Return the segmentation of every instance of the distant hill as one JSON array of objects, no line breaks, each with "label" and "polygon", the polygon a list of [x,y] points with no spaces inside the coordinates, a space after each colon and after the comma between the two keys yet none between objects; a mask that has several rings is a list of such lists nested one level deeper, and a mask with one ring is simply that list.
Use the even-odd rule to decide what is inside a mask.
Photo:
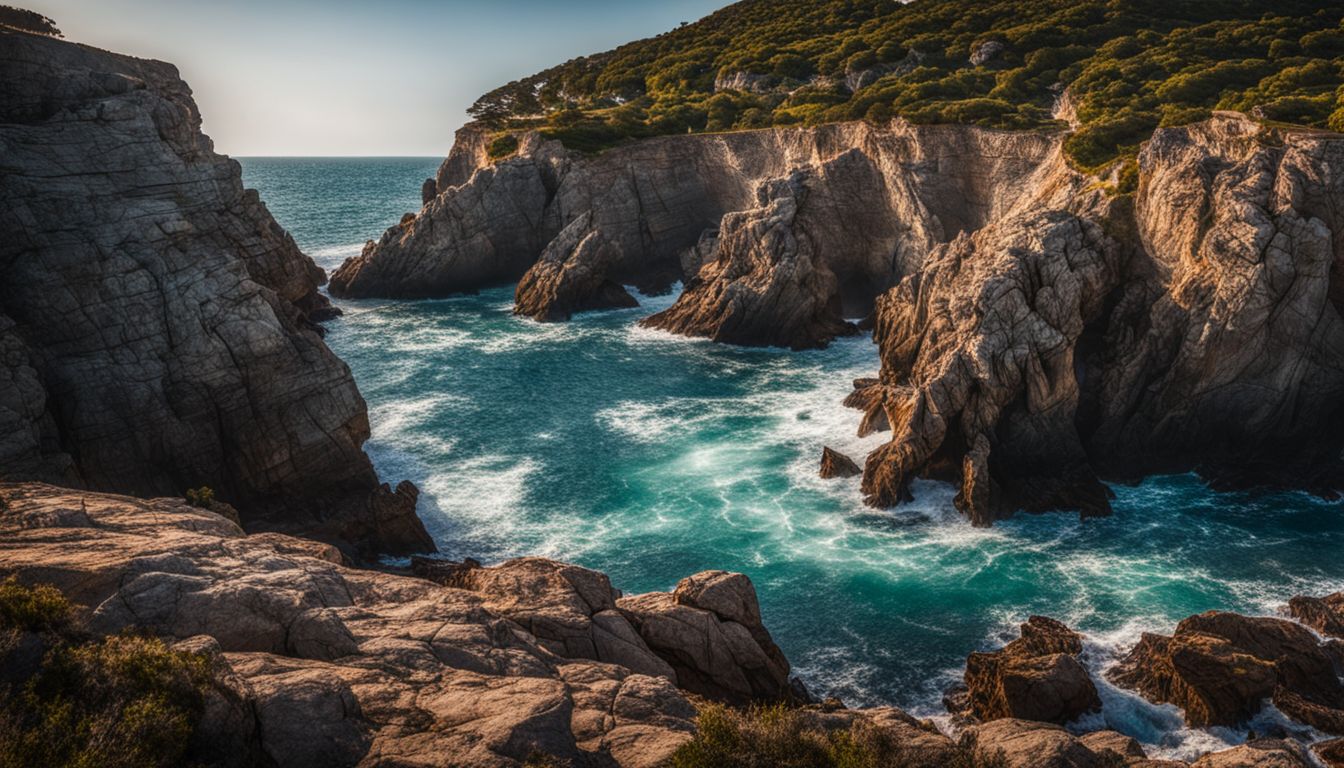
[{"label": "distant hill", "polygon": [[676,30],[596,55],[576,59],[486,93],[470,110],[475,118],[496,129],[538,128],[574,148],[592,151],[643,136],[857,120],[884,121],[897,115],[921,123],[958,122],[1005,128],[1030,128],[1053,123],[1064,88],[1078,129],[1066,145],[1074,162],[1091,169],[1127,155],[1157,127],[1197,121],[1216,109],[1240,110],[1273,121],[1344,131],[1344,4],[1334,0],[913,0],[744,0]]}]

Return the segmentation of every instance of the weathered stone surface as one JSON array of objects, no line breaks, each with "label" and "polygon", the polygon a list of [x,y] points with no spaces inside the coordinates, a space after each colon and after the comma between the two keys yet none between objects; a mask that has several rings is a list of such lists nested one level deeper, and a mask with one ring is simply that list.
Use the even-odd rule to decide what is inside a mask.
[{"label": "weathered stone surface", "polygon": [[1296,596],[1291,599],[1288,606],[1290,615],[1298,621],[1314,629],[1323,635],[1344,640],[1344,592],[1329,595],[1321,599],[1309,596]]},{"label": "weathered stone surface", "polygon": [[862,469],[849,457],[828,447],[823,447],[820,469],[820,476],[824,479],[855,477],[862,474]]},{"label": "weathered stone surface", "polygon": [[1329,768],[1344,768],[1344,737],[1325,741],[1312,745],[1312,750],[1316,757]]},{"label": "weathered stone surface", "polygon": [[1010,768],[1102,768],[1103,758],[1061,727],[1041,722],[1015,719],[1000,719],[966,729],[962,735],[963,743],[973,745],[973,753],[978,760],[986,764],[998,764]]},{"label": "weathered stone surface", "polygon": [[[720,225],[715,261],[702,267],[673,306],[642,321],[643,325],[686,335],[705,336],[711,340],[753,346],[767,345],[800,348],[824,346],[833,338],[858,331],[843,319],[839,280],[824,262],[805,222],[809,193],[804,175],[796,174],[788,179],[768,182],[757,191],[759,208],[725,215]],[[833,208],[823,206],[828,216]]]},{"label": "weathered stone surface", "polygon": [[1300,747],[1290,742],[1273,739],[1261,739],[1234,748],[1205,755],[1194,762],[1191,768],[1308,768],[1311,764],[1308,758]]},{"label": "weathered stone surface", "polygon": [[1184,710],[1187,723],[1197,726],[1240,724],[1259,711],[1270,697],[1285,714],[1329,733],[1344,730],[1344,684],[1340,680],[1333,657],[1310,630],[1283,619],[1246,617],[1231,613],[1209,612],[1182,620],[1171,637],[1147,634],[1109,675],[1116,684],[1135,689],[1152,701],[1173,703]]},{"label": "weathered stone surface", "polygon": [[592,228],[592,217],[591,212],[574,220],[546,248],[536,262],[521,278],[516,289],[514,313],[545,322],[566,321],[576,312],[601,309],[635,307],[639,304],[622,286],[608,278],[609,273],[620,257],[616,247],[599,231]]},{"label": "weathered stone surface", "polygon": [[1076,507],[1084,516],[1109,514],[1108,493],[1090,467],[1074,421],[1080,396],[1073,352],[1088,322],[1098,316],[1118,278],[1119,247],[1095,221],[1058,210],[1003,222],[934,250],[919,273],[909,276],[879,300],[875,333],[883,364],[881,398],[893,439],[868,456],[862,487],[870,504],[889,507],[908,497],[911,480],[925,473],[960,481],[956,504],[976,525],[987,525],[1015,510],[1040,511]]},{"label": "weathered stone surface", "polygon": [[[29,484],[0,484],[0,572],[17,574],[25,583],[51,582],[91,613],[89,626],[97,632],[147,631],[182,640],[189,649],[208,653],[216,667],[218,688],[207,695],[207,728],[197,734],[199,751],[231,766],[253,752],[283,766],[520,766],[536,753],[585,764],[627,766],[654,766],[693,733],[694,709],[667,677],[651,677],[614,664],[570,660],[549,650],[564,644],[540,638],[506,615],[511,613],[543,633],[566,622],[615,615],[612,587],[600,573],[542,560],[516,561],[497,568],[472,569],[478,591],[444,587],[422,579],[346,568],[322,557],[322,546],[275,534],[249,536],[222,517],[171,499],[140,500]],[[7,670],[21,649],[0,648]],[[720,595],[712,604],[748,606]]]},{"label": "weathered stone surface", "polygon": [[323,343],[316,321],[333,313],[318,288],[325,276],[276,223],[254,191],[243,190],[238,163],[214,153],[189,90],[173,66],[9,30],[0,30],[0,357],[0,476],[10,479],[40,479],[141,495],[174,495],[205,484],[237,509],[248,528],[302,530],[366,552],[432,550],[411,503],[387,504],[362,445],[370,433],[365,407],[348,369]]},{"label": "weathered stone surface", "polygon": [[617,607],[628,618],[648,648],[667,662],[675,672],[678,685],[692,693],[733,703],[745,703],[756,700],[783,700],[789,698],[789,664],[762,624],[754,588],[747,576],[711,570],[682,580],[673,593],[651,593],[618,599]]},{"label": "weathered stone surface", "polygon": [[1077,657],[1082,651],[1081,636],[1057,621],[1045,617],[1033,616],[1021,626],[1021,636],[998,651],[970,654],[964,675],[965,697],[954,700],[965,707],[954,712],[984,721],[1011,718],[1064,724],[1101,707],[1099,695],[1086,669]]}]

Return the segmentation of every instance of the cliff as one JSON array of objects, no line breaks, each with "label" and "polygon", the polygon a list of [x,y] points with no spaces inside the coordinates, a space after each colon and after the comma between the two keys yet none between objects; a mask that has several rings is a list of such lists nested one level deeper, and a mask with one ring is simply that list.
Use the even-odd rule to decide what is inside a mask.
[{"label": "cliff", "polygon": [[415,489],[381,486],[361,447],[370,432],[365,407],[348,368],[324,345],[317,322],[335,312],[318,290],[325,276],[273,219],[254,191],[243,189],[238,163],[214,153],[188,88],[172,65],[122,56],[46,37],[0,29],[0,357],[0,476],[10,479],[44,479],[88,488],[151,495],[180,495],[188,488],[211,486],[220,499],[236,505],[250,530],[301,530],[364,552],[424,551],[434,547],[414,514]]},{"label": "cliff", "polygon": [[1151,473],[1197,471],[1218,485],[1295,487],[1329,495],[1339,490],[1341,355],[1339,202],[1344,186],[1335,170],[1344,145],[1338,134],[1271,128],[1230,112],[1191,126],[1159,130],[1139,154],[1137,195],[1107,192],[1115,182],[1075,171],[1063,154],[1067,131],[1006,132],[973,127],[851,124],[648,139],[589,156],[527,134],[513,157],[490,164],[481,129],[464,128],[426,206],[337,270],[332,291],[353,296],[436,296],[517,279],[520,313],[554,319],[609,303],[594,299],[621,282],[660,289],[679,277],[686,288],[672,307],[643,321],[648,326],[732,343],[814,348],[855,330],[848,319],[866,317],[878,345],[882,371],[847,401],[865,412],[862,430],[891,429],[893,439],[868,457],[863,486],[868,502],[887,507],[907,499],[912,478],[929,475],[959,484],[958,506],[978,525],[1020,510],[1076,509],[1089,516],[1109,513],[1109,493],[1100,480],[1133,481]]}]

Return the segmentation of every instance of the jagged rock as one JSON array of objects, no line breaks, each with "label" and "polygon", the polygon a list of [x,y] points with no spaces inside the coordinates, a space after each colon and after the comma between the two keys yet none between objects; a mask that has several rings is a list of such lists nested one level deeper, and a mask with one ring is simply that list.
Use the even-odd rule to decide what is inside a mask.
[{"label": "jagged rock", "polygon": [[1259,711],[1264,701],[1271,698],[1284,713],[1317,728],[1338,733],[1344,724],[1344,686],[1337,674],[1333,658],[1308,629],[1283,619],[1246,617],[1231,613],[1209,612],[1182,620],[1171,637],[1145,634],[1138,645],[1109,673],[1113,683],[1135,689],[1152,701],[1173,703],[1185,710],[1185,719],[1191,726],[1232,725],[1240,724]]},{"label": "jagged rock", "polygon": [[1064,724],[1101,707],[1099,695],[1086,669],[1076,657],[1082,652],[1081,636],[1059,622],[1045,617],[1031,616],[1021,627],[1021,636],[998,651],[971,654],[967,661],[964,682],[966,688],[964,697],[954,697],[954,712],[983,721],[1011,718]]},{"label": "jagged rock", "polygon": [[1314,629],[1323,635],[1344,640],[1344,591],[1321,598],[1306,596],[1295,596],[1288,602],[1289,614],[1296,620]]},{"label": "jagged rock", "polygon": [[655,593],[619,598],[617,605],[650,649],[674,668],[678,686],[700,695],[737,704],[761,700],[783,700],[789,698],[789,664],[761,622],[755,590],[747,576],[711,570],[682,580],[673,593]]},{"label": "jagged rock", "polygon": [[[443,587],[420,578],[347,568],[320,557],[323,546],[274,534],[248,536],[225,518],[174,499],[141,500],[27,484],[0,484],[0,572],[16,574],[24,583],[51,582],[91,613],[89,626],[97,632],[157,632],[211,658],[217,686],[206,694],[206,717],[195,748],[228,766],[253,754],[283,766],[425,765],[520,766],[538,753],[582,765],[652,766],[666,759],[694,730],[694,708],[667,678],[643,675],[621,666],[562,658],[548,649],[559,644],[538,637],[504,614],[513,613],[540,631],[592,612],[614,614],[611,587],[600,573],[533,559],[473,570],[479,591]],[[706,602],[745,619],[752,606],[732,590],[712,586],[704,591]],[[16,656],[0,643],[1,674],[8,674]]]},{"label": "jagged rock", "polygon": [[862,487],[870,504],[889,507],[908,497],[910,481],[923,474],[959,479],[962,487],[955,503],[976,525],[986,525],[1021,508],[1031,512],[1076,507],[1084,516],[1109,514],[1108,492],[1091,471],[1074,423],[1079,396],[1073,350],[1087,323],[1101,314],[1107,295],[1117,282],[1119,248],[1097,223],[1059,210],[996,224],[933,251],[921,272],[908,277],[879,300],[875,336],[883,363],[883,382],[893,381],[882,400],[893,439],[868,456]]},{"label": "jagged rock", "polygon": [[1192,768],[1309,768],[1311,762],[1301,748],[1291,742],[1274,739],[1259,739],[1234,748],[1204,755],[1192,764]]},{"label": "jagged rock", "polygon": [[1099,755],[1109,752],[1126,762],[1137,760],[1146,760],[1147,754],[1137,740],[1120,732],[1106,730],[1087,733],[1078,738],[1081,744]]},{"label": "jagged rock", "polygon": [[828,447],[823,447],[820,469],[820,476],[824,479],[855,477],[862,474],[862,470],[851,458]]},{"label": "jagged rock", "polygon": [[797,176],[763,185],[758,194],[759,208],[725,215],[720,226],[716,261],[703,267],[673,306],[642,321],[643,326],[735,344],[784,346],[796,349],[825,346],[834,337],[858,332],[842,318],[839,281],[823,260],[800,220],[800,209],[806,204],[807,194],[803,177]]},{"label": "jagged rock", "polygon": [[520,280],[516,289],[514,313],[545,322],[566,321],[575,313],[589,310],[636,307],[638,303],[620,284],[609,279],[608,274],[620,257],[616,247],[599,231],[593,228],[591,213],[577,218],[550,243],[537,261]]},{"label": "jagged rock", "polygon": [[690,281],[696,279],[703,266],[717,259],[719,236],[719,229],[707,229],[700,237],[696,244],[683,252],[680,258],[681,271],[685,280]]},{"label": "jagged rock", "polygon": [[211,486],[220,500],[235,506],[246,527],[309,532],[365,553],[431,550],[433,545],[409,506],[381,516],[372,506],[380,484],[361,446],[370,434],[366,410],[348,368],[327,348],[314,321],[334,313],[318,289],[325,276],[273,219],[255,191],[243,190],[238,163],[214,153],[188,88],[170,64],[118,55],[47,37],[0,29],[0,134],[5,172],[0,173],[0,459],[0,475],[12,480],[39,479],[143,495],[179,495],[188,488]]},{"label": "jagged rock", "polygon": [[421,191],[422,205],[427,204],[438,195],[438,187],[436,178],[428,178],[423,182]]}]

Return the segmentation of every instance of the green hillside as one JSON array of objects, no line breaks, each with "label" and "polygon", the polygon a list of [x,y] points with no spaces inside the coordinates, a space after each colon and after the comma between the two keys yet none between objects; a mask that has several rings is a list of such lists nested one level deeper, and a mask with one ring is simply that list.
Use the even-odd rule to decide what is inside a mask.
[{"label": "green hillside", "polygon": [[[487,93],[471,109],[472,116],[500,130],[538,127],[576,149],[595,151],[637,137],[863,119],[881,122],[898,115],[919,123],[957,122],[1004,128],[1028,128],[1052,124],[1051,109],[1064,86],[1071,92],[1081,124],[1067,148],[1080,166],[1097,167],[1128,153],[1156,127],[1199,120],[1216,108],[1252,112],[1268,120],[1344,131],[1344,4],[1337,0],[916,0],[904,5],[893,0],[743,0],[693,24],[601,54],[576,59]],[[734,79],[739,89],[716,91],[716,79]]]}]

